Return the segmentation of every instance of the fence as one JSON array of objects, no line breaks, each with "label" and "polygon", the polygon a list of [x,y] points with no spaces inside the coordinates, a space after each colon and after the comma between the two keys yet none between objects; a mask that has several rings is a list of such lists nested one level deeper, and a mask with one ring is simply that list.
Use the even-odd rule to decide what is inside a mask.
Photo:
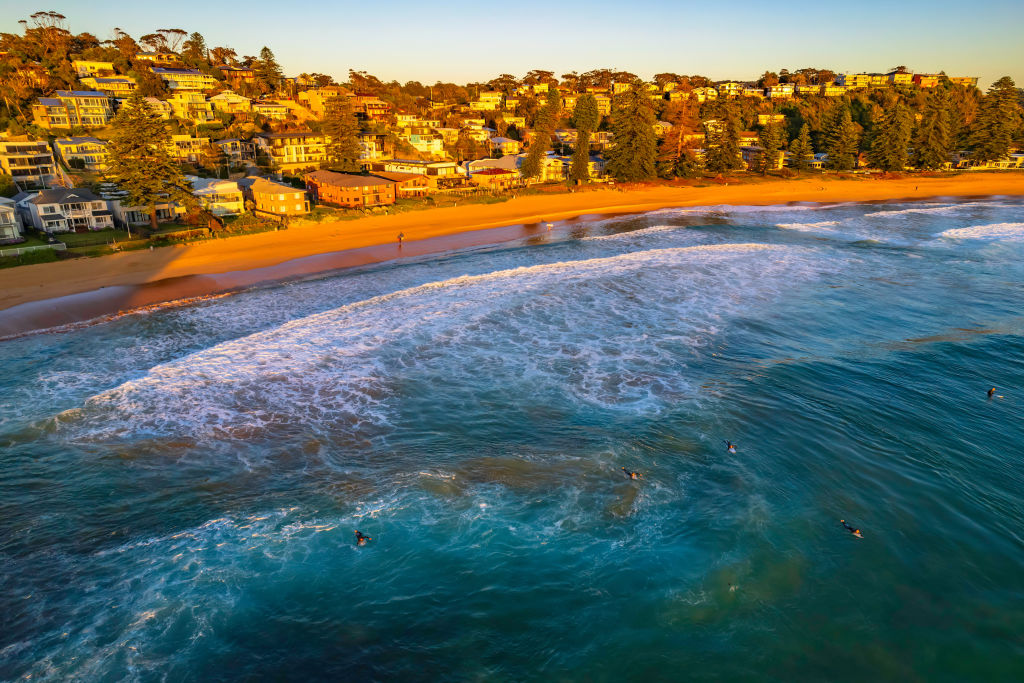
[{"label": "fence", "polygon": [[59,251],[64,251],[67,249],[67,245],[63,243],[24,247],[7,249],[0,249],[0,257],[11,256],[17,256],[32,251],[51,249]]}]

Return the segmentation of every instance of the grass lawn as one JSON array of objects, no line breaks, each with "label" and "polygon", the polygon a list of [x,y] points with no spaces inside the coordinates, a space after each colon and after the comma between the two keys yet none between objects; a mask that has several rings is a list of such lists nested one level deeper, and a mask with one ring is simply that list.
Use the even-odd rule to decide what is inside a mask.
[{"label": "grass lawn", "polygon": [[0,245],[0,250],[21,248],[47,245],[46,241],[33,235],[27,235],[25,241],[17,244],[5,245]]},{"label": "grass lawn", "polygon": [[[113,241],[123,241],[129,239],[127,231],[112,229],[99,231],[91,231],[84,233],[66,233],[57,235],[58,239],[66,244],[69,248],[76,247],[98,245],[104,245]],[[139,236],[133,235],[134,239]]]}]

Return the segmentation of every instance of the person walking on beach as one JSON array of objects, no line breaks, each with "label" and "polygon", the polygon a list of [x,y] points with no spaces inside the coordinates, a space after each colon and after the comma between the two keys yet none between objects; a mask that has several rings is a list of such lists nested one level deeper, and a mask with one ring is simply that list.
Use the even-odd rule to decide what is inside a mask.
[{"label": "person walking on beach", "polygon": [[403,240],[405,236],[404,232],[400,232],[397,237],[398,243],[400,247],[403,243]]}]

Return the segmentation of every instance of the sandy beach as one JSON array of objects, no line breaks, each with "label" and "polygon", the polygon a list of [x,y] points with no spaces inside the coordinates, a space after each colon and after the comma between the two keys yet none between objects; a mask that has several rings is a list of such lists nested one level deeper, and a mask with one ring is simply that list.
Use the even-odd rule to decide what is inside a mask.
[{"label": "sandy beach", "polygon": [[[950,177],[919,177],[890,180],[865,178],[845,179],[816,178],[700,187],[656,187],[626,191],[606,189],[567,194],[529,195],[497,204],[477,204],[293,227],[289,230],[215,240],[195,244],[49,263],[0,270],[0,335],[8,335],[185,298],[209,295],[263,282],[274,281],[346,267],[517,239],[537,233],[544,223],[582,216],[640,212],[667,207],[729,205],[763,205],[793,202],[855,202],[912,200],[993,195],[1024,195],[1024,173],[975,173]],[[400,232],[406,236],[402,248],[395,241]]]}]

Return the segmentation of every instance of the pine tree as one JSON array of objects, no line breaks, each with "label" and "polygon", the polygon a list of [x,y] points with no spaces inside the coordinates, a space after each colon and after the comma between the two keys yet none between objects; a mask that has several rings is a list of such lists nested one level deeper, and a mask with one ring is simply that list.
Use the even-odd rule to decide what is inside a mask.
[{"label": "pine tree", "polygon": [[771,170],[777,170],[780,156],[785,143],[781,124],[771,122],[761,132],[759,140],[762,150],[759,154],[755,165],[757,170],[764,176]]},{"label": "pine tree", "polygon": [[902,102],[897,100],[886,107],[882,117],[877,126],[868,154],[868,158],[873,167],[889,172],[901,171],[906,168],[908,154],[907,150],[911,136],[912,126],[912,116],[906,106]]},{"label": "pine tree", "polygon": [[718,118],[705,120],[705,165],[710,172],[720,174],[741,168],[743,163],[739,147],[739,121],[734,107],[722,103],[718,107]]},{"label": "pine tree", "polygon": [[656,177],[657,141],[653,126],[655,119],[650,100],[635,84],[634,87],[621,95],[612,117],[613,147],[606,152],[606,171],[617,180],[631,182],[646,180]]},{"label": "pine tree", "polygon": [[852,120],[850,110],[848,105],[840,103],[832,111],[827,125],[824,132],[824,151],[828,156],[826,165],[829,169],[841,171],[848,171],[856,168],[859,138],[856,126]]},{"label": "pine tree", "polygon": [[547,93],[545,105],[538,112],[535,123],[534,134],[520,169],[521,177],[529,179],[540,175],[542,161],[551,146],[551,138],[557,124],[560,110],[560,96],[557,89],[551,88]]},{"label": "pine tree", "polygon": [[921,113],[921,118],[914,135],[913,142],[912,165],[922,170],[933,170],[940,169],[949,162],[953,146],[950,121],[950,102],[946,89],[937,89],[928,96]]},{"label": "pine tree", "polygon": [[807,171],[810,167],[810,162],[813,157],[813,150],[810,137],[810,129],[808,124],[804,123],[801,128],[798,137],[794,139],[789,148],[790,154],[790,167],[798,171]]},{"label": "pine tree", "polygon": [[283,72],[277,62],[273,53],[268,47],[264,46],[261,50],[257,66],[255,70],[255,78],[260,83],[263,88],[264,92],[273,92],[279,89]]},{"label": "pine tree", "polygon": [[135,93],[122,106],[112,123],[112,132],[108,145],[108,174],[127,196],[124,201],[133,206],[145,206],[149,207],[152,229],[157,229],[157,204],[167,201],[179,201],[192,204],[191,188],[178,165],[171,157],[168,148],[171,141],[170,134],[163,120],[155,114],[139,94]]},{"label": "pine tree", "polygon": [[204,38],[199,32],[193,32],[189,37],[182,45],[181,57],[185,64],[194,67],[208,64],[206,43]]},{"label": "pine tree", "polygon": [[360,127],[348,97],[335,97],[330,100],[322,126],[322,130],[329,138],[326,148],[327,163],[333,169],[344,172],[359,172],[362,167],[360,161],[362,150],[359,140]]},{"label": "pine tree", "polygon": [[664,120],[673,125],[659,145],[658,163],[659,175],[664,178],[681,177],[694,177],[702,171],[702,167],[697,158],[691,142],[687,142],[687,137],[696,133],[700,126],[696,102],[692,100],[686,100],[671,104],[665,109]]},{"label": "pine tree", "polygon": [[1018,96],[1014,81],[1010,77],[1006,76],[993,83],[982,99],[970,139],[973,157],[976,161],[985,162],[1001,159],[1008,154],[1016,131],[1020,124],[1021,108],[1017,100]]},{"label": "pine tree", "polygon": [[590,162],[590,138],[593,131],[597,128],[600,118],[597,102],[593,95],[588,93],[579,97],[573,112],[573,117],[577,132],[577,139],[570,169],[570,176],[573,181],[582,182],[587,182],[590,178],[589,166]]}]

